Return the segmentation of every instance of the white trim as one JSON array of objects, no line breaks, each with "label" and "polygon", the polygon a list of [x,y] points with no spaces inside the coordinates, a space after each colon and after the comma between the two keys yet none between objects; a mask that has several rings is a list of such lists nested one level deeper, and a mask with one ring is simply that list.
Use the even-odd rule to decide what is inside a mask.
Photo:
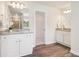
[{"label": "white trim", "polygon": [[35,12],[37,11],[46,13],[45,14],[45,45],[46,43],[46,29],[47,19],[47,15],[46,11],[38,9],[34,10],[34,31],[35,43],[35,47],[36,45],[36,19]]},{"label": "white trim", "polygon": [[79,52],[77,52],[73,50],[70,51],[70,52],[78,56],[79,56]]}]

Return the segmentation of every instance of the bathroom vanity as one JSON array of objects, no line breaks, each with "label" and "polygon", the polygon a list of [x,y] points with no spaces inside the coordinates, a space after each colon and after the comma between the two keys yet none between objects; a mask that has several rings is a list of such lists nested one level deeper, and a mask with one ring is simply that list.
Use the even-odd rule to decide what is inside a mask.
[{"label": "bathroom vanity", "polygon": [[[27,55],[32,54],[33,48],[33,43],[34,45],[33,40],[34,35],[33,37],[34,32],[33,34],[33,30],[32,28],[31,30],[32,26],[31,27],[32,23],[30,19],[29,18],[29,8],[20,9],[16,8],[14,8],[9,4],[12,2],[6,2],[8,3],[4,2],[0,2],[1,5],[0,6],[1,7],[0,12],[1,10],[0,15],[0,56],[3,57],[16,57],[23,56]],[[24,30],[22,31],[16,31],[18,30]]]},{"label": "bathroom vanity", "polygon": [[16,57],[23,56],[27,55],[32,54],[33,48],[33,33],[31,32],[16,32],[12,33],[6,33],[0,34],[0,56],[3,57]]},{"label": "bathroom vanity", "polygon": [[66,46],[71,47],[71,43],[70,36],[71,31],[68,27],[68,29],[57,28],[56,31],[55,38],[57,43],[59,43]]}]

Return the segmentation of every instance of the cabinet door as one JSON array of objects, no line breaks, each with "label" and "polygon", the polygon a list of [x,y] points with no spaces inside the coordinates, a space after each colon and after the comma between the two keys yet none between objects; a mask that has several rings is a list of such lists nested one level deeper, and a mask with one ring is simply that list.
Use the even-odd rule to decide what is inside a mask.
[{"label": "cabinet door", "polygon": [[7,56],[10,57],[18,57],[19,55],[19,40],[16,35],[9,35],[7,38],[7,46],[6,44],[7,48]]},{"label": "cabinet door", "polygon": [[1,54],[0,52],[1,56],[0,54],[1,57],[6,57],[7,55],[7,36],[1,36],[0,42],[1,48],[0,46],[1,50]]},{"label": "cabinet door", "polygon": [[71,45],[70,38],[70,32],[64,32],[64,43],[70,46]]},{"label": "cabinet door", "polygon": [[63,41],[63,32],[59,31],[57,31],[56,34],[56,41],[62,43]]},{"label": "cabinet door", "polygon": [[33,34],[28,34],[27,37],[28,35],[27,46],[28,46],[27,51],[28,54],[26,55],[31,54],[32,54],[33,48]]},{"label": "cabinet door", "polygon": [[22,56],[32,54],[33,46],[32,41],[34,40],[31,39],[31,35],[27,34],[25,34],[21,40],[20,43],[20,56]]}]

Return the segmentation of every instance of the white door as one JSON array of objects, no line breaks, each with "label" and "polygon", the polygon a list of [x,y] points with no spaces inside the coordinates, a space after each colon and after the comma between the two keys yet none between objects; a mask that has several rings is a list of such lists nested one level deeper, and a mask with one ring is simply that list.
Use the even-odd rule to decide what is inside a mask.
[{"label": "white door", "polygon": [[45,13],[43,12],[37,11],[35,12],[36,18],[36,45],[40,45],[45,43],[45,39],[44,41],[45,37]]}]

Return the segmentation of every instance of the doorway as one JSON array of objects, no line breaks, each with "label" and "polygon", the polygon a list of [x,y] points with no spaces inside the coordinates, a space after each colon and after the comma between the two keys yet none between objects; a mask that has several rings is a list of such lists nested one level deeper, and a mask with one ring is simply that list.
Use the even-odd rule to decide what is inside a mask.
[{"label": "doorway", "polygon": [[40,45],[45,44],[45,12],[36,11],[35,13],[36,17],[36,46]]}]

